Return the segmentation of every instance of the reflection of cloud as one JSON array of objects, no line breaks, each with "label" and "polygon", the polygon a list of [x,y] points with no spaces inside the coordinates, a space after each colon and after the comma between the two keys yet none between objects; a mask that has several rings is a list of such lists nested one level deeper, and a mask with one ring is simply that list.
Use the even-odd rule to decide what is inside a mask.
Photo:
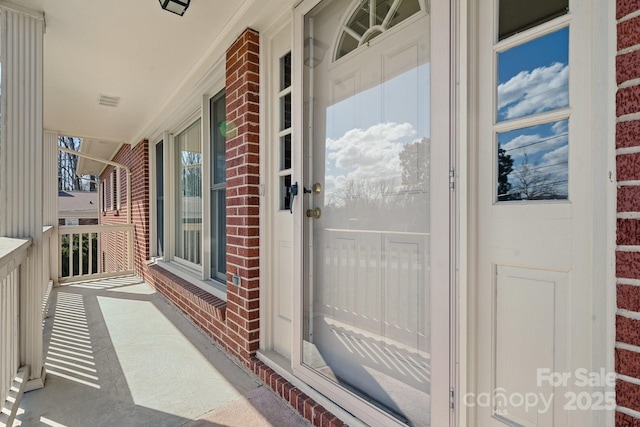
[{"label": "reflection of cloud", "polygon": [[[561,184],[566,187],[566,181],[568,178],[568,145],[560,147],[553,151],[546,153],[542,159],[539,168],[549,175],[549,181]],[[566,188],[562,191],[566,194]]]},{"label": "reflection of cloud", "polygon": [[551,127],[552,132],[557,135],[562,134],[566,134],[568,131],[568,122],[567,120],[563,120],[561,121],[555,122]]},{"label": "reflection of cloud", "polygon": [[555,63],[549,66],[540,67],[530,71],[522,71],[506,82],[498,85],[498,109],[501,116],[506,119],[521,117],[526,115],[563,107],[568,105],[568,64]]},{"label": "reflection of cloud", "polygon": [[515,159],[522,156],[526,153],[532,155],[539,152],[552,150],[554,148],[560,145],[567,144],[568,138],[568,134],[564,133],[562,134],[542,136],[538,134],[528,135],[519,135],[508,142],[499,146]]},{"label": "reflection of cloud", "polygon": [[568,162],[568,145],[565,144],[561,147],[556,149],[553,151],[548,152],[543,155],[541,165],[554,165],[560,163],[564,163]]},{"label": "reflection of cloud", "polygon": [[327,164],[325,183],[327,194],[334,192],[337,188],[341,188],[348,179],[360,182],[382,178],[388,179],[399,178],[401,174],[401,169],[399,155],[406,143],[411,143],[416,132],[413,126],[408,123],[397,123],[389,122],[374,125],[365,130],[359,129],[353,129],[348,131],[341,137],[335,140],[326,138]]}]

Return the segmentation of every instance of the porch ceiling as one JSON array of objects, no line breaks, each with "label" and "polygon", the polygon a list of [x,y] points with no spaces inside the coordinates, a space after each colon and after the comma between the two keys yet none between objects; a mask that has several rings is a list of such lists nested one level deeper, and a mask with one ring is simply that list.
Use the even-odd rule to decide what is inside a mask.
[{"label": "porch ceiling", "polygon": [[[292,0],[265,1],[261,0],[192,0],[189,8],[183,17],[162,10],[157,0],[113,0],[109,2],[80,0],[9,0],[17,5],[45,13],[46,29],[44,40],[44,128],[67,135],[114,143],[114,149],[121,143],[136,143],[150,133],[162,114],[168,115],[179,105],[186,92],[197,84],[211,67],[224,53],[229,44],[249,25],[259,30],[292,5]],[[120,98],[119,105],[115,108],[97,104],[100,94]]]}]

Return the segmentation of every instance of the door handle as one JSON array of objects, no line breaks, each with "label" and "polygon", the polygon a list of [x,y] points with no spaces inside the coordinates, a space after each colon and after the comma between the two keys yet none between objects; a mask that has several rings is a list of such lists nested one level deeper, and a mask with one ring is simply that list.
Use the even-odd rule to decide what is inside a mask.
[{"label": "door handle", "polygon": [[298,184],[296,181],[295,183],[291,185],[288,189],[289,195],[291,196],[290,201],[290,212],[292,215],[293,211],[293,206],[294,200],[298,193]]}]

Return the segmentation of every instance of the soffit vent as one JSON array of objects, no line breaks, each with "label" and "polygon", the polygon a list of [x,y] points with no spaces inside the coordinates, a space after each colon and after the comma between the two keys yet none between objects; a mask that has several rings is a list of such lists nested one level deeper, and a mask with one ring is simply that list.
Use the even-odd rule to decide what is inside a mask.
[{"label": "soffit vent", "polygon": [[99,105],[101,105],[109,107],[117,107],[119,104],[121,98],[120,97],[108,96],[100,93],[98,101]]}]

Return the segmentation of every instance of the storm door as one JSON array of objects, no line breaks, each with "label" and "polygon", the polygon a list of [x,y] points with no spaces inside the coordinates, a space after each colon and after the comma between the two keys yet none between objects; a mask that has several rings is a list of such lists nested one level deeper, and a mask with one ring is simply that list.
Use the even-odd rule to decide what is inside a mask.
[{"label": "storm door", "polygon": [[[302,59],[302,141],[304,181],[299,183],[301,228],[304,253],[301,296],[299,366],[297,372],[371,425],[445,425],[432,416],[434,345],[442,356],[439,374],[448,379],[448,311],[438,318],[431,307],[449,308],[448,256],[449,187],[448,183],[449,141],[444,131],[436,141],[433,126],[432,69],[430,15],[425,2],[417,0],[368,0],[347,3],[343,1],[304,2]],[[445,116],[449,105],[446,96],[440,99]],[[443,340],[435,341],[432,331],[437,327]],[[447,382],[438,393],[448,395]]]}]

